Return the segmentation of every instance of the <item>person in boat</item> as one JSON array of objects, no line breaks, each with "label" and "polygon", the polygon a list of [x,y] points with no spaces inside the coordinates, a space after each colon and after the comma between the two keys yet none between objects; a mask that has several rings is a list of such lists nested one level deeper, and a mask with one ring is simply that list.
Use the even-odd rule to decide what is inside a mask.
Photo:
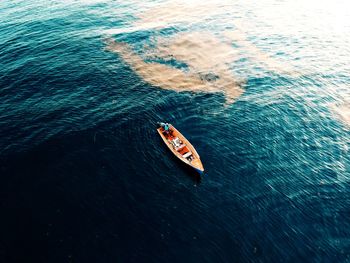
[{"label": "person in boat", "polygon": [[164,130],[169,132],[170,128],[168,123],[165,123],[163,129],[164,127]]},{"label": "person in boat", "polygon": [[169,134],[171,130],[170,131],[170,127],[168,123],[160,123],[160,126],[164,129],[164,133]]}]

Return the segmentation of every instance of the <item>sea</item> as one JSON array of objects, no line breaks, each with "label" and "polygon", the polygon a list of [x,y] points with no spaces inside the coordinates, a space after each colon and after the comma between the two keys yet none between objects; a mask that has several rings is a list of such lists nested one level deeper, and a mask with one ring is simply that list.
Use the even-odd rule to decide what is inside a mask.
[{"label": "sea", "polygon": [[[207,0],[147,0],[1,0],[0,9],[0,262],[107,262],[270,262],[350,262],[350,3],[342,0]],[[201,158],[205,171],[201,177],[177,160],[162,141],[156,129],[159,121],[171,123],[193,144]]]}]

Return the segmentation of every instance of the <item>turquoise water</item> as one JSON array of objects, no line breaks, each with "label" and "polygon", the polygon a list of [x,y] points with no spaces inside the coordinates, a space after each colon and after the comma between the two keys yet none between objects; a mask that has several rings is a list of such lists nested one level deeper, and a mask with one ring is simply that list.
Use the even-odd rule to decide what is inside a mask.
[{"label": "turquoise water", "polygon": [[[350,156],[349,152],[350,140],[350,23],[349,4],[345,1],[198,1],[176,2],[154,1],[1,1],[0,6],[0,199],[0,262],[348,262],[350,258]],[[156,121],[169,121],[193,143],[201,157],[206,173],[200,180],[178,162],[163,144],[155,128]]]}]

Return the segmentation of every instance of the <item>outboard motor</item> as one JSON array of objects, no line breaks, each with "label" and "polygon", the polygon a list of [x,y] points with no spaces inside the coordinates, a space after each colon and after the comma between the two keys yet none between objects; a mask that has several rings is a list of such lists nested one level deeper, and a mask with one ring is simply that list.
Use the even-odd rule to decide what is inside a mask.
[{"label": "outboard motor", "polygon": [[164,128],[166,125],[166,123],[161,122],[157,122],[158,127],[160,127]]}]

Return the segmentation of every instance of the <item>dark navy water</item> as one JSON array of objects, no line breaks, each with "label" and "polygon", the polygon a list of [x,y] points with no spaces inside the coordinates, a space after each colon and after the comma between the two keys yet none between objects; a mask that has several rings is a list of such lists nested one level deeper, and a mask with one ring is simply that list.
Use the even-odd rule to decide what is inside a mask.
[{"label": "dark navy water", "polygon": [[[0,262],[350,262],[350,94],[349,90],[350,72],[349,4],[344,1],[263,1],[259,3],[236,1],[223,5],[223,1],[191,2],[196,8],[174,8],[174,2],[102,1],[14,1],[4,0],[0,5]],[[191,141],[200,155],[207,172],[200,178],[180,164],[163,144],[156,130],[156,121],[169,121]],[[140,54],[146,63],[157,63],[194,73],[193,82],[197,75],[206,76],[208,82],[237,78],[243,93],[236,94],[232,84],[225,87],[216,85],[214,90],[198,89],[191,85],[179,90],[183,83],[177,82],[168,85],[167,73],[152,68],[153,64],[142,64],[135,54]],[[225,61],[225,52],[213,53],[214,36],[221,41],[234,40],[229,46],[238,54],[232,63]],[[165,47],[183,60],[166,60],[159,54],[162,41],[182,39],[181,43],[175,40]],[[129,44],[134,53],[106,48],[106,38]],[[237,35],[228,38],[230,29]]]}]

